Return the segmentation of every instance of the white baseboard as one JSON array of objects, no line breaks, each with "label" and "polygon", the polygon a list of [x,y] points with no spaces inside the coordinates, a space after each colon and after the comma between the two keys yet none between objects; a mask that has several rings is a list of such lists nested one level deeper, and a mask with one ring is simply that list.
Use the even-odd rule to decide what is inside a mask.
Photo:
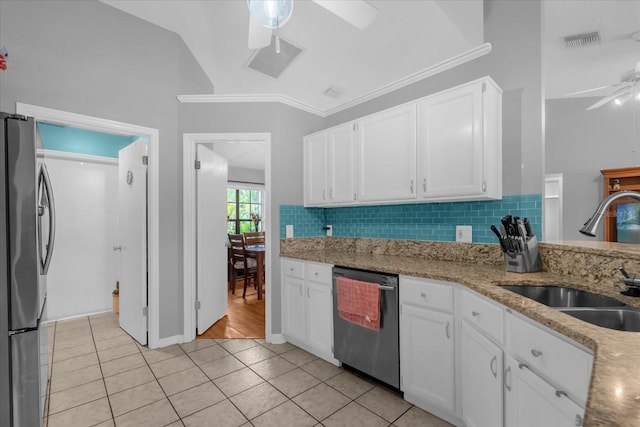
[{"label": "white baseboard", "polygon": [[184,336],[182,335],[176,335],[165,338],[162,338],[158,340],[158,346],[154,348],[159,348],[166,347],[171,345],[184,343]]},{"label": "white baseboard", "polygon": [[288,341],[287,340],[286,337],[281,333],[277,333],[279,334],[272,334],[265,340],[269,343],[274,344],[282,344]]}]

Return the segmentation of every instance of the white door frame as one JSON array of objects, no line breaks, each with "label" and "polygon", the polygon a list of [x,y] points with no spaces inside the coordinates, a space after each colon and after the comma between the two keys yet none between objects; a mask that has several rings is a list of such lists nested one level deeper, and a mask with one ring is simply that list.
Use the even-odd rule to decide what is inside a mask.
[{"label": "white door frame", "polygon": [[271,330],[271,306],[272,302],[271,293],[271,260],[272,256],[269,241],[273,236],[275,228],[272,221],[270,205],[271,193],[271,159],[270,155],[271,133],[184,133],[183,138],[183,220],[184,286],[184,328],[183,335],[185,343],[195,339],[196,320],[195,306],[196,284],[196,246],[195,242],[196,226],[195,170],[194,165],[196,158],[196,144],[209,144],[217,142],[265,142],[265,194],[263,214],[263,220],[267,227],[269,237],[265,243],[266,250],[265,263],[266,267],[265,282],[265,336],[270,342]]},{"label": "white door frame", "polygon": [[113,134],[145,136],[149,138],[148,153],[148,253],[148,318],[148,347],[152,349],[160,346],[159,329],[159,193],[159,133],[158,129],[151,128],[105,119],[16,102],[16,113],[34,118],[39,121]]}]

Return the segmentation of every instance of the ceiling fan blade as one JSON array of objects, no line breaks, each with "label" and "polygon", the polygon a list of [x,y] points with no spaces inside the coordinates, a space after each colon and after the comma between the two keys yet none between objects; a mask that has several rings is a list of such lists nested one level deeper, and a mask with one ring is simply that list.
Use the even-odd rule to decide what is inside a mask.
[{"label": "ceiling fan blade", "polygon": [[601,90],[610,88],[623,87],[629,86],[633,83],[627,82],[621,82],[623,83],[619,83],[611,85],[594,88],[589,89],[575,92],[564,95],[563,97],[569,97],[584,94]]},{"label": "ceiling fan blade", "polygon": [[624,88],[617,91],[613,94],[609,96],[603,98],[586,109],[587,110],[591,110],[596,109],[619,97],[625,97],[625,101],[628,99],[627,94],[630,98],[630,95],[632,91],[628,86]]},{"label": "ceiling fan blade", "polygon": [[317,4],[323,7],[342,19],[359,29],[363,29],[370,25],[375,19],[379,11],[367,2],[362,0],[351,0],[347,1],[341,0],[312,0]]},{"label": "ceiling fan blade", "polygon": [[249,24],[248,45],[249,49],[259,49],[268,46],[271,42],[272,30],[263,26],[256,20],[250,15],[249,18]]}]

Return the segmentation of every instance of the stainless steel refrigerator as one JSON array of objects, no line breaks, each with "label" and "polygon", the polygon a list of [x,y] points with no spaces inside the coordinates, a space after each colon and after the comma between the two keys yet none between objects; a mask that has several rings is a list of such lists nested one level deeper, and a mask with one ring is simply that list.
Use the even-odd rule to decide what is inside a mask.
[{"label": "stainless steel refrigerator", "polygon": [[3,169],[0,178],[0,427],[18,426],[22,427],[41,426],[49,377],[46,314],[46,275],[51,259],[55,234],[55,211],[52,190],[44,161],[43,148],[37,139],[34,118],[0,113],[0,163]]}]

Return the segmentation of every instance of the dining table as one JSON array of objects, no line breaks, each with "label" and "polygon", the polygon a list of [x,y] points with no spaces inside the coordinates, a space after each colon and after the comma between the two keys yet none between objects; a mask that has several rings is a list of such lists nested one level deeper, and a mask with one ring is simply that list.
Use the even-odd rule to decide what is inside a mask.
[{"label": "dining table", "polygon": [[265,273],[264,267],[265,245],[253,245],[249,246],[245,246],[245,251],[248,257],[252,257],[256,259],[256,270],[257,296],[258,300],[262,299],[262,290],[264,285],[264,281]]}]

